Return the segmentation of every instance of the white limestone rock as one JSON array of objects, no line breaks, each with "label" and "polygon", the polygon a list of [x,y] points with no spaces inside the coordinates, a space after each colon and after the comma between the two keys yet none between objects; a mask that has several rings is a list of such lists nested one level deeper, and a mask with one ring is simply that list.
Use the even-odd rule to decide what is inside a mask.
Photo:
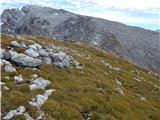
[{"label": "white limestone rock", "polygon": [[42,46],[38,44],[34,43],[35,44],[29,45],[29,48],[33,49],[34,51],[38,51],[42,49]]},{"label": "white limestone rock", "polygon": [[0,54],[2,60],[4,57],[5,49],[0,48],[2,49],[0,49]]},{"label": "white limestone rock", "polygon": [[13,73],[11,72],[16,72],[16,69],[14,67],[10,66],[5,66],[4,69],[5,72],[8,72]]},{"label": "white limestone rock", "polygon": [[11,61],[15,63],[20,66],[25,67],[37,67],[41,65],[42,63],[43,62],[39,59],[28,56],[24,54],[18,54],[14,56],[11,58]]},{"label": "white limestone rock", "polygon": [[11,45],[15,47],[22,48],[27,48],[27,45],[23,43],[19,43],[16,41],[11,41]]},{"label": "white limestone rock", "polygon": [[32,84],[28,87],[30,87],[30,90],[41,89],[43,89],[48,86],[51,82],[48,80],[46,80],[41,77],[38,78],[31,82]]},{"label": "white limestone rock", "polygon": [[43,64],[52,64],[52,61],[50,57],[42,57]]},{"label": "white limestone rock", "polygon": [[15,116],[21,115],[24,111],[25,113],[25,107],[23,106],[19,106],[17,109],[13,110],[12,110],[6,114],[7,115],[2,118],[4,120],[10,120]]},{"label": "white limestone rock", "polygon": [[27,49],[25,52],[25,54],[26,54],[31,57],[34,57],[35,58],[39,56],[39,53],[30,48],[31,49]]},{"label": "white limestone rock", "polygon": [[16,83],[22,83],[24,81],[22,77],[22,75],[18,75],[20,76],[14,76],[14,79]]},{"label": "white limestone rock", "polygon": [[29,101],[29,103],[31,106],[38,107],[38,108],[42,106],[48,98],[52,93],[53,92],[56,90],[50,89],[48,91],[47,89],[43,95],[37,95],[36,98],[31,101]]},{"label": "white limestone rock", "polygon": [[7,50],[4,54],[4,59],[7,59],[5,60],[9,59],[14,56],[18,54],[16,51],[10,50],[8,52]]},{"label": "white limestone rock", "polygon": [[114,89],[116,90],[115,91],[120,94],[122,95],[126,95],[125,94],[122,88],[118,87]]},{"label": "white limestone rock", "polygon": [[34,120],[28,113],[24,113],[24,116],[26,120]]},{"label": "white limestone rock", "polygon": [[8,66],[12,66],[12,64],[8,61],[4,59],[1,59],[2,65]]}]

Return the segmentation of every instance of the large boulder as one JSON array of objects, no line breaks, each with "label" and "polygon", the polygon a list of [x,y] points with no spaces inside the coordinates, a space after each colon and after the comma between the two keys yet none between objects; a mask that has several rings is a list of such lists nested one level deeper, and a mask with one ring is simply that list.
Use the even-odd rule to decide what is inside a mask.
[{"label": "large boulder", "polygon": [[25,52],[25,54],[26,54],[32,57],[38,57],[39,55],[39,53],[30,48],[31,49],[27,49]]},{"label": "large boulder", "polygon": [[41,65],[42,64],[42,60],[28,56],[24,54],[18,54],[14,56],[11,58],[11,61],[15,63],[20,66],[25,67],[37,67]]}]

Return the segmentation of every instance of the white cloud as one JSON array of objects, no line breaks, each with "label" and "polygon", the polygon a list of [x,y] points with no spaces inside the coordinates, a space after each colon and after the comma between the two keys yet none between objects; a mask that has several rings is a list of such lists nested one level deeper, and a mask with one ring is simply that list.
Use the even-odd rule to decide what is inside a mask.
[{"label": "white cloud", "polygon": [[98,6],[109,7],[111,7],[123,9],[134,9],[138,10],[153,9],[160,9],[160,4],[159,0],[93,0]]}]

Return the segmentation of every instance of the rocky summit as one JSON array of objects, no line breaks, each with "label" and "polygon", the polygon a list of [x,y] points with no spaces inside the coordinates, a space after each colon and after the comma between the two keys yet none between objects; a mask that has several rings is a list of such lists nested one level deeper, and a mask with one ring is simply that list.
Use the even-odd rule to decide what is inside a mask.
[{"label": "rocky summit", "polygon": [[[46,7],[42,7],[34,5],[27,5],[29,6],[24,6],[21,10],[17,9],[7,9],[2,13],[1,18],[2,25],[1,26],[2,33],[11,34],[26,34],[30,35],[43,36],[59,40],[66,41],[82,41],[89,44],[99,47],[107,51],[110,51],[115,53],[126,59],[132,63],[134,63],[144,68],[150,69],[157,72],[160,72],[160,62],[159,58],[160,54],[160,45],[159,47],[160,40],[160,36],[158,31],[154,31],[143,29],[138,27],[130,26],[116,22],[110,21],[103,19],[85,16],[80,15],[69,12],[61,9],[59,10],[51,8]],[[25,52],[31,52],[27,54],[32,53],[31,49]],[[51,62],[47,57],[46,62]],[[63,66],[56,62],[56,63],[63,67]],[[33,55],[38,55],[37,53]]]},{"label": "rocky summit", "polygon": [[[0,51],[1,55],[1,83],[0,81],[2,95],[1,98],[1,119],[4,120],[160,120],[160,76],[155,73],[137,66],[114,54],[81,42],[65,42],[43,37],[36,37],[25,35],[22,36],[18,35],[10,35],[2,34],[2,46]],[[27,13],[26,9],[25,13]]]}]

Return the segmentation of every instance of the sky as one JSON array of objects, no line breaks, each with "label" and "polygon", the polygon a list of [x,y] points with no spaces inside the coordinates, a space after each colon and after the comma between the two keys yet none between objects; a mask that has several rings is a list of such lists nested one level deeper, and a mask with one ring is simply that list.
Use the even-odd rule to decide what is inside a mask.
[{"label": "sky", "polygon": [[148,29],[155,30],[160,29],[160,0],[1,0],[0,3],[0,13],[2,13],[4,9],[9,8],[22,8],[23,6],[31,4],[50,7],[58,9],[64,9],[74,13],[90,16],[92,16],[106,19],[119,22],[124,23],[129,25],[142,27]]}]

